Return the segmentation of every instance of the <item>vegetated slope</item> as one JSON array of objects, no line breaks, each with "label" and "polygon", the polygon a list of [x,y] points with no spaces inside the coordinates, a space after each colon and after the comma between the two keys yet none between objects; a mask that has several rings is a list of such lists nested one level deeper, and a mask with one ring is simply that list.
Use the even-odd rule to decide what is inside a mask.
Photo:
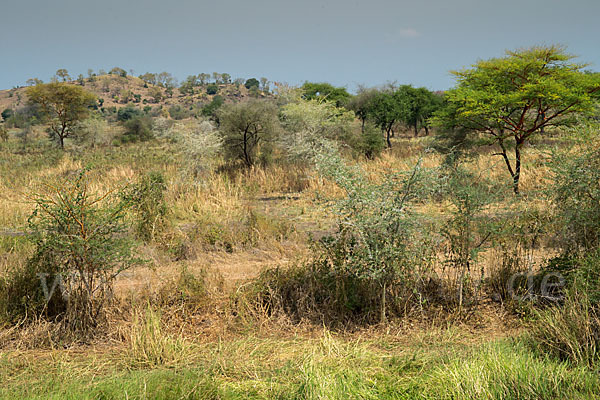
[{"label": "vegetated slope", "polygon": [[[216,94],[207,94],[208,85],[216,85],[211,83],[195,87],[193,93],[182,93],[179,88],[173,88],[171,93],[164,87],[147,83],[138,77],[130,76],[125,77],[113,74],[106,74],[91,79],[86,77],[83,81],[83,87],[97,96],[103,107],[123,107],[129,104],[140,107],[151,106],[191,106],[195,104],[201,104],[210,103],[215,96],[221,96],[225,102],[241,101],[252,96],[249,90],[243,85],[233,84],[216,84],[218,90]],[[16,87],[11,89],[0,90],[0,111],[8,108],[15,109],[27,104],[26,87]],[[270,97],[268,93],[258,91],[257,97]],[[81,81],[73,80],[68,83],[75,85],[81,85]]]}]

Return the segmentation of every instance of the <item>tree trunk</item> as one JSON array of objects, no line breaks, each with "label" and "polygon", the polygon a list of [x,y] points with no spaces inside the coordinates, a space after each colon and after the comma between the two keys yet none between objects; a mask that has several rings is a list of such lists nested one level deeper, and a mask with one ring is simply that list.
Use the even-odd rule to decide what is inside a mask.
[{"label": "tree trunk", "polygon": [[365,126],[365,122],[366,120],[367,119],[363,118],[360,120],[362,121],[361,128],[361,132],[364,133]]},{"label": "tree trunk", "polygon": [[414,130],[414,137],[418,137],[418,133],[419,133],[417,124],[416,122],[413,126]]},{"label": "tree trunk", "polygon": [[392,146],[390,138],[391,137],[390,135],[391,129],[389,129],[386,131],[386,135],[387,147],[389,148],[393,147]]},{"label": "tree trunk", "polygon": [[429,136],[429,130],[427,125],[424,125],[425,133],[426,131],[426,136]]},{"label": "tree trunk", "polygon": [[521,165],[521,154],[520,150],[522,143],[522,141],[518,140],[516,145],[515,146],[515,169],[513,177],[513,189],[515,194],[519,194],[519,185]]}]

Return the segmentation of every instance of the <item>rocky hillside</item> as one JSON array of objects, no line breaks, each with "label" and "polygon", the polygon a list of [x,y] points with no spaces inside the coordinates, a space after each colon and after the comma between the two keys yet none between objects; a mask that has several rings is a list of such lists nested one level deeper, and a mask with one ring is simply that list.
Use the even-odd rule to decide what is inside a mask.
[{"label": "rocky hillside", "polygon": [[[158,106],[168,107],[177,106],[188,107],[210,103],[215,96],[221,96],[225,102],[240,101],[250,97],[269,97],[270,94],[259,91],[250,91],[244,85],[232,84],[207,84],[194,87],[192,91],[184,93],[178,88],[169,89],[164,87],[147,83],[138,77],[109,74],[68,82],[74,85],[80,85],[97,96],[102,107],[106,108],[113,107],[119,108],[130,104],[143,108],[147,106],[153,107]],[[0,111],[10,108],[16,109],[27,104],[26,86],[5,90],[0,90]],[[217,86],[217,92],[212,94],[207,93],[215,91],[213,86]],[[209,90],[212,85],[213,91]]]}]

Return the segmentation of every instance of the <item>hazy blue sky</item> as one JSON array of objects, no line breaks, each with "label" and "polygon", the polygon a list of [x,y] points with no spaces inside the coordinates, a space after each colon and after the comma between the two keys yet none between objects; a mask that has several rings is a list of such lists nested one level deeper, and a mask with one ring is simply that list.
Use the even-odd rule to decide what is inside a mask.
[{"label": "hazy blue sky", "polygon": [[600,71],[600,0],[364,0],[295,1],[279,0],[143,0],[5,0],[0,8],[0,89],[24,84],[28,78],[36,77],[47,81],[58,68],[67,68],[73,77],[90,69],[108,69],[117,66],[139,73],[168,71],[181,80],[188,75],[203,72],[228,72],[234,77],[263,77],[296,85],[305,81],[326,81],[353,89],[359,84],[375,85],[390,81],[409,83],[434,89],[446,89],[454,84],[449,70],[469,65],[478,59],[502,55],[504,50],[540,44],[561,43],[583,61],[592,63],[592,69]]}]

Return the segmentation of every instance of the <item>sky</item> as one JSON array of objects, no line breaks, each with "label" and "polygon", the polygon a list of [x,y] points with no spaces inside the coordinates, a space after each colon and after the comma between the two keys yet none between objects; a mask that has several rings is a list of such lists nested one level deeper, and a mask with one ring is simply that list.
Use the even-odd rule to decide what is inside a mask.
[{"label": "sky", "polygon": [[432,90],[444,90],[453,86],[454,80],[449,71],[467,67],[478,60],[501,56],[508,50],[543,44],[561,44],[581,62],[590,63],[590,69],[600,71],[600,0],[321,0],[195,0],[5,0],[0,8],[0,90],[25,84],[27,79],[36,77],[48,82],[58,68],[66,68],[74,78],[82,72],[85,76],[89,68],[109,70],[116,66],[139,75],[146,72],[170,72],[181,81],[189,75],[201,73],[227,72],[234,78],[265,77],[272,81],[298,85],[305,81],[328,82],[355,91],[358,85],[374,86],[390,82],[426,87]]}]

